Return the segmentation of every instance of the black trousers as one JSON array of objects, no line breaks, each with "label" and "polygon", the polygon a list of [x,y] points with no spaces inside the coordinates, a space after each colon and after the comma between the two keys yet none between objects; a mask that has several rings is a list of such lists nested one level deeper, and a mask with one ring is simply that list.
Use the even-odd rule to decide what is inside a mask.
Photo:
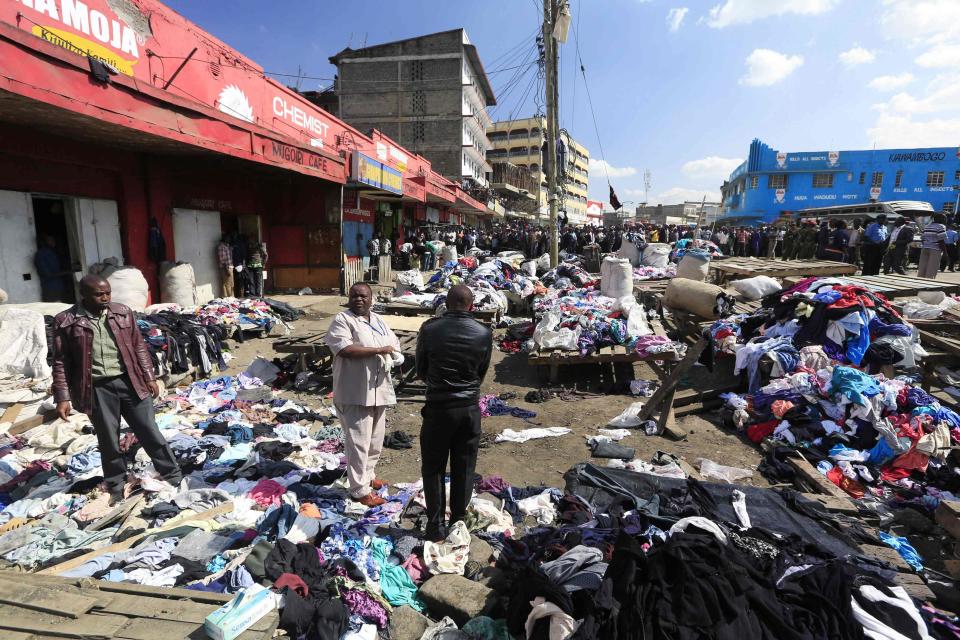
[{"label": "black trousers", "polygon": [[111,490],[122,488],[126,478],[126,463],[119,446],[121,416],[125,419],[153,462],[158,473],[173,484],[178,484],[182,476],[180,468],[171,450],[156,425],[152,397],[140,400],[126,374],[94,382],[93,389],[94,410],[90,417],[97,436],[105,483]]},{"label": "black trousers", "polygon": [[422,473],[427,515],[427,534],[435,536],[443,531],[446,508],[446,498],[444,479],[448,458],[450,462],[450,492],[451,524],[463,519],[470,500],[481,432],[481,414],[478,404],[463,407],[433,407],[427,403],[421,411],[423,423],[420,435],[421,443]]},{"label": "black trousers", "polygon": [[866,244],[862,246],[862,258],[863,262],[862,275],[878,275],[879,273],[886,248],[883,244]]}]

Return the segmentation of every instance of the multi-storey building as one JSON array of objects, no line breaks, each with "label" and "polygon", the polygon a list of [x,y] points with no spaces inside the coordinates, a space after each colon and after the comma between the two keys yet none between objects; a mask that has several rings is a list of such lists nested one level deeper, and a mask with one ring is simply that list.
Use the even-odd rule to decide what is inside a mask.
[{"label": "multi-storey building", "polygon": [[[542,115],[529,118],[494,122],[486,131],[493,148],[486,154],[490,163],[505,162],[528,168],[540,185],[538,200],[541,215],[546,215],[548,208],[547,185],[546,175],[542,169],[543,164],[542,157],[546,149],[545,143],[546,119]],[[589,179],[589,151],[566,132],[562,130],[561,137],[566,149],[566,160],[562,175],[563,198],[559,206],[560,210],[565,211],[571,224],[587,223],[587,199]]]},{"label": "multi-storey building", "polygon": [[476,187],[486,187],[490,168],[485,155],[491,147],[485,131],[490,124],[486,108],[497,103],[475,46],[470,43],[464,28],[447,31],[356,49],[346,48],[329,59],[338,69],[336,88],[339,105],[337,116],[362,130],[377,129],[407,148],[430,160],[434,169],[448,179],[467,182]]},{"label": "multi-storey building", "polygon": [[837,151],[791,152],[773,149],[759,140],[751,142],[747,160],[737,167],[721,187],[724,216],[768,221],[811,208],[846,205],[864,205],[873,202],[911,200],[929,202],[935,211],[955,212],[960,190],[960,151],[957,147]]}]

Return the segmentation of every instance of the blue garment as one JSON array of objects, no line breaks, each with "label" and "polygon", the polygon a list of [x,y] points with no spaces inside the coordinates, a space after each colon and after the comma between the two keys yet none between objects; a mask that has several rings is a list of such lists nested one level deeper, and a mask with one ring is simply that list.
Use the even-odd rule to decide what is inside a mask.
[{"label": "blue garment", "polygon": [[880,530],[879,535],[882,542],[896,550],[907,563],[916,571],[920,572],[924,570],[922,559],[917,551],[910,543],[906,537],[896,537]]},{"label": "blue garment", "polygon": [[858,336],[853,338],[848,338],[846,342],[846,357],[849,362],[855,365],[860,365],[867,350],[870,344],[870,336],[868,319],[865,311],[860,311],[859,314],[862,322]]},{"label": "blue garment", "polygon": [[67,464],[67,469],[72,476],[78,476],[101,467],[101,453],[97,450],[78,453],[71,457]]},{"label": "blue garment", "polygon": [[814,301],[829,304],[834,303],[842,297],[842,294],[838,291],[830,289],[817,294],[813,299]]},{"label": "blue garment", "polygon": [[876,381],[871,377],[862,371],[848,367],[838,366],[834,369],[829,390],[830,394],[842,394],[853,402],[866,406],[868,402],[867,397],[878,395],[881,391]]},{"label": "blue garment", "polygon": [[867,459],[870,464],[879,466],[885,464],[896,456],[896,453],[883,437],[881,437],[870,451],[870,457]]},{"label": "blue garment", "polygon": [[936,403],[932,405],[919,406],[912,410],[912,415],[915,416],[924,414],[933,416],[936,421],[943,421],[948,423],[951,429],[960,428],[960,416],[952,410]]},{"label": "blue garment", "polygon": [[230,438],[230,440],[233,445],[244,442],[249,442],[253,440],[253,430],[251,427],[236,423],[229,426],[227,430],[227,434]]},{"label": "blue garment", "polygon": [[890,235],[885,224],[881,224],[877,222],[874,222],[867,226],[864,235],[869,242],[880,244],[878,243],[885,243]]},{"label": "blue garment", "polygon": [[297,512],[290,504],[284,504],[269,508],[265,513],[264,517],[260,520],[256,526],[257,533],[272,539],[283,538],[291,528],[297,516]]},{"label": "blue garment", "polygon": [[889,335],[900,336],[911,336],[912,332],[911,328],[904,324],[894,323],[886,324],[876,316],[870,320],[869,327],[870,332],[873,336],[878,337]]},{"label": "blue garment", "polygon": [[958,235],[960,235],[957,231],[949,228],[946,232],[946,245],[956,244],[958,239]]}]

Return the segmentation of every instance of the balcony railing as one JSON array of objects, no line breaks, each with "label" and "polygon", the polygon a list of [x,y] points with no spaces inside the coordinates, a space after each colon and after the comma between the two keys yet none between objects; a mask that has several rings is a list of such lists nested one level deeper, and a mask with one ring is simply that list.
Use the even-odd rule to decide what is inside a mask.
[{"label": "balcony railing", "polygon": [[505,162],[496,162],[491,164],[492,169],[490,182],[497,188],[503,188],[512,191],[532,193],[535,198],[539,188],[537,181],[530,173],[529,169]]}]

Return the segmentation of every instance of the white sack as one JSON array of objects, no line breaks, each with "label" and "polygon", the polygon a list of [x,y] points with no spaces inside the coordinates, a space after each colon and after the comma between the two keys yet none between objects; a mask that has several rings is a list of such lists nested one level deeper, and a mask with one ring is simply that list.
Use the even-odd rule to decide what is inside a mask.
[{"label": "white sack", "polygon": [[709,260],[705,260],[694,254],[686,253],[680,261],[677,268],[677,278],[684,278],[701,282],[705,281],[709,272]]},{"label": "white sack", "polygon": [[196,296],[196,285],[194,271],[192,265],[188,263],[184,263],[173,266],[161,277],[161,302],[170,302],[178,304],[182,307],[193,307],[197,305]]},{"label": "white sack", "polygon": [[671,252],[671,248],[669,244],[661,243],[655,243],[647,245],[642,254],[641,265],[659,268],[666,268],[669,263],[669,256]]},{"label": "white sack", "polygon": [[736,280],[731,283],[731,287],[748,300],[759,300],[765,296],[781,290],[783,288],[778,281],[768,276],[760,275],[751,278]]},{"label": "white sack", "polygon": [[113,271],[107,278],[112,290],[112,301],[123,304],[138,312],[144,312],[147,305],[149,286],[141,271],[134,267],[122,267]]},{"label": "white sack", "polygon": [[38,312],[14,307],[5,306],[0,309],[0,375],[21,375],[31,378],[45,379],[52,377],[52,370],[46,363],[48,350],[44,320],[44,316]]},{"label": "white sack", "polygon": [[601,295],[617,299],[626,296],[632,295],[633,289],[633,276],[632,267],[629,260],[616,258],[608,256],[603,261],[601,265]]}]

